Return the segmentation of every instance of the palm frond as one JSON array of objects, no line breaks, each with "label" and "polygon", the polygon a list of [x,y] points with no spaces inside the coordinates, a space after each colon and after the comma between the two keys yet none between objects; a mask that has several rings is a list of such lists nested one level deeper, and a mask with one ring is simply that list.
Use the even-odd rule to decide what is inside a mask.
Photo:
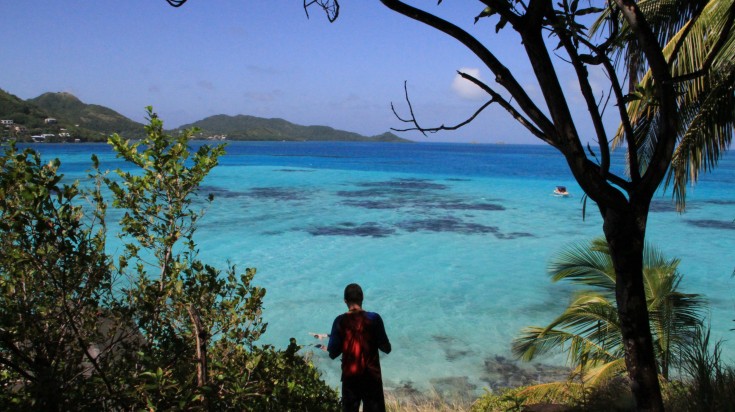
[{"label": "palm frond", "polygon": [[580,359],[584,356],[593,360],[609,361],[619,358],[622,354],[621,348],[605,347],[596,342],[586,339],[582,336],[564,330],[535,327],[526,327],[522,331],[520,336],[513,340],[512,349],[514,356],[525,361],[532,361],[536,356],[546,354],[553,351],[568,352],[568,361],[572,364],[578,364]]},{"label": "palm frond", "polygon": [[[687,185],[697,183],[700,174],[711,171],[731,144],[735,128],[735,64],[735,28],[731,22],[735,12],[735,0],[649,0],[637,3],[658,36],[664,55],[671,63],[671,77],[692,75],[708,68],[708,72],[679,84],[677,145],[664,188],[671,187],[678,209],[684,210]],[[658,106],[649,91],[653,90],[653,83],[635,39],[624,21],[620,20],[620,40],[617,44],[620,61],[624,61],[632,84],[638,83],[637,89],[627,107],[633,130],[640,172],[644,174],[658,139]],[[626,144],[623,128],[619,127],[613,141],[613,148]],[[609,14],[608,9],[592,27],[599,32]]]},{"label": "palm frond", "polygon": [[700,173],[711,171],[717,164],[722,155],[730,147],[735,129],[735,65],[731,62],[713,73],[711,87],[696,94],[697,101],[688,102],[688,107],[692,113],[678,145],[672,159],[672,164],[664,188],[673,187],[673,195],[679,208],[683,210],[687,184],[698,182]]},{"label": "palm frond", "polygon": [[[521,335],[513,341],[512,348],[514,355],[526,361],[555,350],[567,352],[569,364],[594,368],[589,379],[602,379],[613,374],[622,363],[607,365],[615,361],[623,362],[624,351],[617,309],[612,293],[615,289],[615,277],[609,257],[609,247],[603,238],[598,238],[587,244],[572,244],[555,257],[552,264],[554,280],[566,279],[575,284],[596,288],[593,290],[578,290],[574,292],[567,308],[545,327],[528,327],[523,329]],[[706,302],[700,295],[683,293],[678,290],[681,279],[678,269],[680,259],[666,257],[661,251],[650,245],[645,246],[643,260],[643,275],[655,351],[665,378],[670,367],[677,364],[683,350],[692,338],[693,332],[701,322]]]},{"label": "palm frond", "polygon": [[[614,291],[615,283],[615,275],[611,258],[604,239],[596,239],[591,246],[581,243],[572,245],[564,249],[552,258],[548,268],[548,272],[554,282],[562,280],[570,280],[573,284],[597,287],[610,291]],[[601,243],[605,243],[604,249]]]},{"label": "palm frond", "polygon": [[607,298],[592,292],[581,292],[562,314],[545,327],[528,327],[523,329],[520,337],[514,339],[512,346],[514,355],[524,360],[531,360],[537,355],[544,354],[554,349],[569,351],[570,362],[575,363],[586,353],[592,358],[599,359],[611,359],[620,355],[622,348],[620,339],[615,337],[620,335],[618,317],[615,308]]},{"label": "palm frond", "polygon": [[624,358],[619,358],[614,360],[593,366],[583,371],[579,371],[580,376],[585,386],[594,387],[603,383],[626,372],[626,367]]}]

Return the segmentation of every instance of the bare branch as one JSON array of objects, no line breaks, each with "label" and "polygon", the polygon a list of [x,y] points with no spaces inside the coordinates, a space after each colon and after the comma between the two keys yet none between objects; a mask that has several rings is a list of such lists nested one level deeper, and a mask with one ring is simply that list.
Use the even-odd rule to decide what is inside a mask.
[{"label": "bare branch", "polygon": [[308,8],[313,5],[315,5],[320,8],[325,12],[330,23],[334,22],[338,18],[340,6],[338,0],[303,0],[303,7],[306,14],[307,18],[309,18]]},{"label": "bare branch", "polygon": [[422,128],[418,123],[415,115],[413,109],[409,96],[407,88],[407,81],[404,81],[404,89],[405,97],[409,110],[411,117],[410,119],[405,119],[398,115],[392,102],[391,104],[391,108],[395,116],[401,121],[407,123],[413,123],[416,127],[403,130],[394,129],[398,131],[419,130],[426,137],[426,129]]},{"label": "bare branch", "polygon": [[610,150],[605,129],[599,109],[591,86],[589,82],[589,73],[586,66],[582,61],[578,53],[578,50],[573,41],[572,36],[555,16],[548,16],[557,22],[556,24],[559,29],[555,30],[565,50],[576,73],[581,92],[590,115],[601,152],[601,159],[600,169],[602,177],[606,178],[610,168]]},{"label": "bare branch", "polygon": [[661,120],[658,133],[659,139],[648,167],[641,179],[638,195],[644,197],[653,195],[666,172],[670,164],[677,138],[677,119],[676,96],[667,61],[664,57],[656,36],[644,15],[633,0],[614,0],[621,11],[623,17],[637,35],[638,43],[648,62],[653,79],[657,98],[660,103],[660,112]]},{"label": "bare branch", "polygon": [[610,85],[616,98],[616,105],[618,109],[621,122],[628,149],[631,173],[631,179],[634,183],[640,179],[640,173],[637,156],[637,145],[635,140],[632,126],[629,115],[626,109],[625,98],[622,89],[621,83],[618,77],[613,64],[610,59],[605,53],[607,45],[596,46],[581,36],[578,40],[596,54],[593,58],[596,64],[601,64],[604,68],[607,75],[610,81]]},{"label": "bare branch", "polygon": [[[475,54],[495,75],[495,81],[506,89],[517,102],[519,107],[547,138],[556,141],[558,137],[554,124],[537,106],[509,70],[498,60],[496,56],[474,37],[459,27],[441,18],[396,0],[380,0],[385,6],[405,16],[434,28],[457,40]],[[504,15],[511,24],[519,23],[519,17],[507,9]],[[491,4],[502,6],[503,2],[497,1],[490,1]],[[552,146],[558,147],[558,142]]]},{"label": "bare branch", "polygon": [[505,99],[498,93],[483,82],[473,76],[458,70],[458,74],[465,79],[473,83],[482,89],[491,96],[491,101],[497,102],[502,107],[511,114],[511,116],[535,136],[552,146],[555,147],[555,142],[543,133],[542,131],[535,127],[531,121],[527,119],[519,112]]},{"label": "bare branch", "polygon": [[442,125],[438,127],[426,128],[419,125],[414,112],[409,96],[406,82],[404,82],[405,97],[408,107],[409,107],[410,119],[404,119],[397,113],[393,104],[391,102],[391,108],[395,116],[401,121],[405,123],[412,123],[414,127],[402,129],[392,128],[390,129],[399,132],[418,130],[425,136],[427,132],[430,133],[435,133],[444,130],[456,130],[464,126],[472,121],[487,107],[494,102],[492,99],[483,104],[473,115],[464,121],[454,126],[448,126]]}]

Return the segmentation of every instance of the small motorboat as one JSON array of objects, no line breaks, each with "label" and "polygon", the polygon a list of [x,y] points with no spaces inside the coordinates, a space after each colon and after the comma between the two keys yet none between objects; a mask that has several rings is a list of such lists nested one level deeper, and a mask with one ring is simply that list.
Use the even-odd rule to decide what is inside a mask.
[{"label": "small motorboat", "polygon": [[566,197],[570,195],[570,194],[565,186],[556,186],[556,187],[553,192],[554,195],[557,196]]}]

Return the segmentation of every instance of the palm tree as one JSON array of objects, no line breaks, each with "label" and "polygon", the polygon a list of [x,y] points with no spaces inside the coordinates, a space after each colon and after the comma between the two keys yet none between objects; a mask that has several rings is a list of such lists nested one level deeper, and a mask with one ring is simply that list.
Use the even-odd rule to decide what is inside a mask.
[{"label": "palm tree", "polygon": [[[615,289],[616,277],[607,243],[603,238],[596,238],[589,244],[574,244],[562,250],[549,264],[549,274],[554,282],[564,280],[585,288],[575,292],[569,306],[546,327],[535,326],[524,328],[521,335],[513,341],[513,351],[516,356],[527,361],[556,349],[568,350],[568,360],[574,367],[586,385],[595,385],[625,371],[624,350],[615,300]],[[700,314],[706,303],[698,294],[684,294],[677,289],[682,276],[677,270],[679,259],[666,259],[658,249],[647,246],[644,255],[644,279],[654,347],[662,376],[666,379],[701,320]]]},{"label": "palm tree", "polygon": [[[735,20],[735,0],[641,0],[639,6],[659,36],[659,43],[663,45],[663,53],[669,63],[672,77],[678,88],[679,117],[676,146],[666,182],[667,187],[671,184],[678,208],[684,209],[687,184],[697,182],[700,173],[712,170],[732,141],[735,124]],[[631,125],[638,148],[638,165],[642,170],[647,167],[658,139],[659,104],[653,96],[653,78],[649,69],[641,64],[645,60],[629,27],[623,22],[619,28],[621,38],[618,62],[626,61],[631,104],[627,107]],[[592,29],[598,33],[611,17],[609,10],[602,14]],[[613,143],[617,146],[625,144],[625,129],[621,125]]]}]

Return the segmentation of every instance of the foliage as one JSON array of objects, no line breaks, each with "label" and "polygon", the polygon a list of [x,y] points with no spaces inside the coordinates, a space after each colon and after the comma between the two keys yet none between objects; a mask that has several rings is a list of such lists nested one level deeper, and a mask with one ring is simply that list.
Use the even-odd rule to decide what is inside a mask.
[{"label": "foliage", "polygon": [[140,138],[144,137],[142,124],[131,120],[111,109],[103,106],[92,104],[85,104],[72,94],[65,92],[54,93],[48,92],[27,101],[31,104],[34,104],[45,112],[50,114],[64,124],[67,129],[72,129],[71,125],[79,125],[79,129],[84,129],[97,135],[97,140],[104,141],[111,133],[117,133],[129,138]]},{"label": "foliage", "polygon": [[[14,125],[26,127],[26,131],[16,132],[9,127],[4,131],[5,135],[14,137],[17,141],[29,141],[31,136],[35,134],[55,134],[56,138],[48,138],[47,141],[63,141],[69,139],[79,139],[83,141],[105,141],[110,134],[119,133],[129,137],[143,137],[143,125],[133,121],[110,109],[102,106],[85,104],[69,93],[46,93],[33,99],[23,100],[0,89],[0,117],[4,120],[14,120]],[[45,118],[54,117],[58,121],[53,124],[45,124]],[[66,137],[59,136],[60,133],[69,133]]]},{"label": "foliage", "polygon": [[[624,371],[624,351],[614,296],[616,283],[616,278],[607,243],[599,237],[587,245],[574,245],[563,250],[550,264],[549,273],[554,281],[566,280],[589,289],[576,291],[567,309],[546,327],[526,327],[512,345],[515,354],[525,360],[532,360],[535,356],[557,349],[568,350],[569,362],[575,366],[583,384],[596,385]],[[677,364],[701,321],[700,313],[705,302],[697,295],[681,293],[678,288],[681,277],[677,270],[679,259],[667,259],[655,248],[649,247],[645,249],[643,274],[655,350],[662,376],[667,379],[669,375],[669,368]]]},{"label": "foliage", "polygon": [[14,120],[15,123],[24,125],[29,128],[42,127],[43,121],[47,116],[42,110],[33,104],[25,101],[5,91],[0,89],[0,118],[10,120]]},{"label": "foliage", "polygon": [[199,135],[206,137],[214,135],[226,135],[228,140],[269,141],[273,140],[280,141],[378,141],[398,142],[407,141],[389,133],[377,136],[367,137],[351,132],[339,130],[326,126],[304,126],[295,124],[282,119],[269,119],[245,115],[230,116],[226,115],[214,115],[198,121],[188,126],[192,126],[203,130]]},{"label": "foliage", "polygon": [[[11,144],[0,159],[0,292],[0,384],[4,388],[0,399],[0,409],[6,409],[11,405],[48,409],[57,404],[69,410],[72,404],[82,408],[96,404],[94,386],[102,390],[108,384],[87,377],[98,366],[90,350],[92,344],[104,338],[98,329],[98,311],[105,300],[110,298],[110,273],[104,252],[105,240],[103,228],[99,224],[104,209],[97,207],[95,226],[83,220],[83,208],[75,203],[81,195],[78,184],[61,184],[57,160],[43,165],[38,154],[28,149],[21,153]],[[99,198],[94,198],[93,205],[99,206]]]},{"label": "foliage", "polygon": [[486,390],[486,393],[479,398],[472,406],[471,411],[474,412],[483,412],[506,411],[520,410],[519,405],[525,403],[526,399],[518,393],[523,390],[523,387],[505,389],[497,394]]},{"label": "foliage", "polygon": [[[549,410],[580,411],[594,411],[598,412],[611,411],[632,410],[633,400],[627,387],[629,383],[624,379],[615,379],[593,388],[585,387],[576,382],[567,382],[510,388],[504,390],[497,394],[488,392],[481,396],[472,406],[471,412],[522,411],[533,405],[549,405]],[[548,410],[540,407],[538,410]]]},{"label": "foliage", "polygon": [[529,392],[525,386],[513,388],[507,388],[495,393],[488,391],[475,401],[471,408],[471,412],[497,412],[523,411],[525,406],[541,403],[560,403],[565,400],[569,399],[569,395],[556,395],[550,396],[546,394],[539,395],[535,392]]},{"label": "foliage", "polygon": [[[730,145],[735,127],[735,65],[735,30],[732,23],[735,18],[735,3],[731,0],[689,1],[675,0],[644,0],[639,4],[649,21],[656,29],[664,56],[670,63],[672,76],[677,84],[677,100],[680,116],[676,131],[678,144],[675,150],[666,184],[671,185],[679,207],[683,209],[687,184],[697,182],[700,173],[712,170]],[[647,165],[651,158],[658,138],[657,127],[660,120],[659,103],[654,94],[654,81],[650,69],[642,64],[643,58],[641,49],[629,24],[621,20],[619,41],[617,51],[629,68],[629,83],[636,88],[628,95],[630,104],[628,110],[638,147],[638,164]],[[611,17],[609,9],[601,14],[594,28],[598,31]],[[617,145],[626,144],[622,125],[613,141]]]},{"label": "foliage", "polygon": [[[82,190],[78,183],[62,184],[58,160],[42,166],[39,155],[31,150],[20,153],[11,145],[0,159],[0,235],[0,287],[3,291],[0,312],[0,408],[26,410],[214,410],[328,410],[337,404],[337,393],[323,382],[313,364],[299,355],[295,340],[285,351],[254,344],[267,327],[260,316],[264,289],[253,285],[255,268],[240,273],[232,264],[222,271],[201,261],[193,237],[203,212],[194,208],[198,186],[224,152],[224,148],[203,146],[191,154],[188,145],[193,129],[175,137],[164,134],[162,122],[149,110],[150,123],[146,128],[147,138],[133,144],[115,135],[109,140],[120,157],[138,168],[131,172],[117,171],[117,176],[101,172],[94,156],[93,188]],[[103,184],[112,192],[114,207],[120,210],[120,237],[124,246],[115,263],[105,254],[107,204],[102,195]]]},{"label": "foliage", "polygon": [[685,380],[683,385],[679,385],[679,395],[676,399],[675,405],[678,410],[695,411],[735,411],[735,368],[724,364],[721,354],[723,341],[718,341],[712,347],[710,340],[710,331],[702,327],[697,329],[696,337],[692,344],[687,349],[684,361]]},{"label": "foliage", "polygon": [[279,412],[284,411],[321,411],[328,412],[341,410],[336,390],[327,386],[320,378],[320,372],[308,357],[303,357],[297,354],[300,348],[292,337],[289,345],[283,352],[267,345],[254,351],[254,356],[258,357],[258,367],[253,370],[253,379],[266,384],[263,392],[267,395],[256,398],[248,405],[251,410]]}]

